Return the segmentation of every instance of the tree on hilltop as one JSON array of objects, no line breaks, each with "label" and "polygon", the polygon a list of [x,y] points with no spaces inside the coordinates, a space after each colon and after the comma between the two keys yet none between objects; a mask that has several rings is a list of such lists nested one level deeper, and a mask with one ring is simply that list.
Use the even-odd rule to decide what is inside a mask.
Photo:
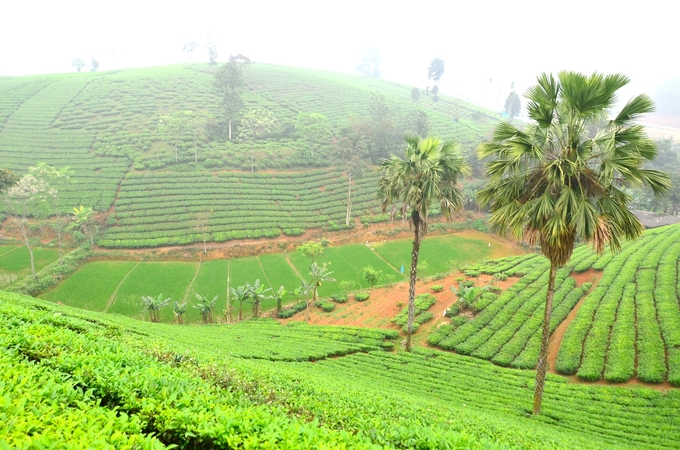
[{"label": "tree on hilltop", "polygon": [[215,89],[222,97],[222,111],[225,119],[228,123],[228,139],[232,140],[232,122],[239,118],[244,105],[242,98],[242,92],[245,85],[243,74],[244,68],[250,64],[250,59],[240,54],[230,56],[229,62],[220,67],[216,72],[213,85]]},{"label": "tree on hilltop", "polygon": [[439,58],[434,58],[431,63],[428,69],[428,79],[432,80],[437,84],[442,76],[443,76],[445,69],[444,61]]},{"label": "tree on hilltop", "polygon": [[318,113],[313,113],[299,112],[298,115],[295,126],[296,130],[300,137],[308,142],[310,149],[310,157],[313,158],[313,153],[315,145],[330,139],[330,135],[328,121],[325,115]]},{"label": "tree on hilltop", "polygon": [[207,38],[208,40],[205,46],[206,50],[208,51],[209,67],[211,74],[213,66],[217,65],[217,61],[218,53],[217,47],[210,32],[207,32]]},{"label": "tree on hilltop", "polygon": [[381,58],[382,58],[380,51],[371,47],[366,47],[360,57],[360,61],[355,68],[360,75],[367,77],[380,78],[381,72],[379,67]]},{"label": "tree on hilltop", "polygon": [[193,57],[193,53],[199,46],[198,42],[192,41],[184,44],[182,51],[187,55],[187,59],[192,62]]},{"label": "tree on hilltop", "polygon": [[267,136],[278,123],[272,112],[264,109],[254,109],[245,113],[239,126],[239,134],[243,140],[251,141],[251,173],[254,172],[254,156],[255,146],[258,140]]},{"label": "tree on hilltop", "polygon": [[439,203],[442,214],[449,218],[462,208],[463,195],[458,185],[464,175],[469,174],[469,168],[463,157],[459,153],[453,141],[442,141],[433,137],[421,138],[417,136],[408,136],[406,140],[407,146],[403,158],[396,156],[382,160],[378,169],[381,174],[378,187],[378,197],[381,201],[383,213],[390,209],[391,221],[398,214],[403,218],[410,217],[410,224],[414,230],[414,239],[412,248],[409,289],[406,350],[410,352],[412,338],[415,307],[415,289],[420,245],[427,231],[430,206],[435,202]]},{"label": "tree on hilltop", "polygon": [[478,156],[492,160],[487,165],[488,185],[477,193],[478,203],[491,209],[490,225],[501,234],[508,234],[540,246],[543,254],[550,262],[540,353],[537,363],[533,414],[540,414],[546,373],[548,367],[547,354],[557,269],[569,262],[576,240],[592,243],[597,253],[603,253],[607,244],[614,251],[620,249],[622,241],[635,239],[643,233],[643,226],[628,209],[629,198],[622,189],[626,186],[649,186],[658,197],[669,188],[669,177],[661,171],[642,168],[643,164],[656,156],[655,144],[634,121],[642,114],[653,111],[653,102],[645,94],[632,98],[613,119],[606,120],[616,101],[616,92],[630,81],[622,74],[605,75],[596,73],[589,76],[580,73],[564,71],[557,76],[542,74],[537,78],[537,83],[526,91],[528,116],[534,121],[522,130],[502,121],[496,126],[492,141],[479,145]]},{"label": "tree on hilltop", "polygon": [[353,183],[356,178],[362,174],[363,168],[367,165],[368,155],[364,143],[360,141],[355,143],[350,140],[346,137],[342,137],[335,145],[338,157],[348,181],[348,192],[346,212],[346,226],[350,225],[352,209],[353,194],[352,189]]},{"label": "tree on hilltop", "polygon": [[99,68],[99,63],[91,54],[91,60],[90,67],[91,67],[90,71],[92,72],[96,72]]},{"label": "tree on hilltop", "polygon": [[179,147],[185,134],[189,129],[191,125],[190,120],[192,113],[191,111],[180,111],[175,113],[161,116],[157,125],[157,128],[159,132],[170,137],[170,143],[174,150],[176,162],[178,162],[178,155]]},{"label": "tree on hilltop", "polygon": [[511,119],[515,117],[520,113],[521,109],[521,101],[519,97],[513,89],[509,94],[505,102],[504,109],[507,115],[508,119]]},{"label": "tree on hilltop", "polygon": [[439,58],[434,58],[431,63],[428,69],[428,79],[434,80],[435,84],[432,88],[431,91],[433,95],[433,100],[435,103],[438,102],[438,91],[439,93],[438,83],[440,79],[443,75],[445,70],[444,61]]},{"label": "tree on hilltop", "polygon": [[86,63],[80,58],[73,58],[72,61],[71,65],[74,67],[75,67],[78,72],[81,72],[82,68],[86,66]]}]

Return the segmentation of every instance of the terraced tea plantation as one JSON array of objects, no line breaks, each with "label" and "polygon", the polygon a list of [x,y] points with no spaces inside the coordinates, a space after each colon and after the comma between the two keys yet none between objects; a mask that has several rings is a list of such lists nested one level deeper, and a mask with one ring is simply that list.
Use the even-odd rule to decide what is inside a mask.
[{"label": "terraced tea plantation", "polygon": [[[680,226],[675,225],[647,231],[642,238],[626,245],[617,254],[607,253],[600,257],[584,246],[576,249],[567,267],[558,270],[551,333],[564,320],[580,299],[584,298],[573,321],[569,325],[559,348],[555,369],[562,374],[575,374],[579,379],[624,382],[633,378],[652,383],[667,382],[680,387],[680,318],[678,266],[680,259]],[[521,368],[535,368],[540,346],[540,331],[545,303],[549,265],[544,257],[527,255],[471,265],[468,271],[521,277],[518,282],[491,302],[480,305],[481,312],[472,320],[451,322],[429,338],[431,344],[460,353],[490,360],[499,365]],[[589,282],[578,285],[570,274],[592,270],[602,273],[594,288]]]},{"label": "terraced tea plantation", "polygon": [[315,327],[303,324],[283,326],[264,320],[217,326],[184,326],[147,323],[59,306],[3,292],[0,297],[0,378],[4,387],[3,413],[12,420],[0,422],[0,442],[7,447],[65,444],[75,447],[109,445],[118,448],[162,448],[173,443],[181,448],[392,448],[541,449],[552,448],[675,449],[680,436],[680,389],[660,392],[645,388],[573,385],[560,376],[548,375],[541,417],[530,417],[534,372],[505,368],[472,357],[419,348],[414,353],[390,352],[396,332],[339,327]]},{"label": "terraced tea plantation", "polygon": [[[380,93],[397,118],[414,111],[409,87],[381,80],[368,80],[360,77],[253,63],[244,73],[246,88],[243,95],[246,110],[262,108],[274,113],[281,130],[254,143],[217,137],[205,133],[196,141],[188,129],[176,137],[158,127],[161,116],[186,111],[220,116],[220,99],[213,89],[213,76],[203,64],[114,71],[22,77],[0,77],[0,165],[21,174],[39,162],[72,170],[71,182],[60,188],[63,212],[82,205],[107,213],[115,202],[117,216],[106,223],[115,225],[103,240],[102,245],[133,247],[184,244],[198,241],[191,225],[194,213],[214,210],[210,238],[218,241],[235,238],[273,236],[283,232],[344,223],[342,175],[338,169],[308,170],[314,167],[333,167],[337,163],[332,144],[352,116],[367,117],[372,94]],[[424,97],[418,105],[427,114],[432,133],[445,138],[455,138],[470,152],[498,119],[493,113],[455,99],[442,97],[438,105]],[[309,144],[294,131],[298,112],[322,113],[328,116],[328,140],[319,143],[315,158],[310,155]],[[355,216],[365,213],[378,203],[369,195],[375,176],[370,172],[356,183]],[[255,170],[271,169],[289,171],[281,174],[248,176],[240,171],[251,171],[251,156]],[[244,202],[248,203],[249,215],[236,222],[233,218],[237,211],[244,213]],[[254,217],[263,219],[259,225],[251,226]],[[157,208],[170,208],[163,218]]]},{"label": "terraced tea plantation", "polygon": [[[212,174],[203,172],[185,173],[158,173],[130,174],[123,180],[115,207],[116,226],[111,226],[98,244],[105,247],[149,247],[184,244],[202,241],[203,237],[198,220],[204,214],[207,241],[222,242],[235,239],[269,237],[302,234],[306,228],[340,229],[345,226],[348,181],[339,170],[324,170],[270,174],[224,172]],[[381,209],[375,194],[376,177],[370,175],[357,181],[354,188],[353,209],[355,215],[370,214]]]}]

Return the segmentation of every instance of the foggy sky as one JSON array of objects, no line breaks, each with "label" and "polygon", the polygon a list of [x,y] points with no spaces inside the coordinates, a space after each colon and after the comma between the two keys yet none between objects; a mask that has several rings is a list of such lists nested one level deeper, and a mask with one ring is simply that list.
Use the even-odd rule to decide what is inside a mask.
[{"label": "foggy sky", "polygon": [[[252,61],[352,73],[364,48],[370,46],[382,52],[382,78],[423,87],[434,84],[427,80],[427,66],[435,56],[445,60],[446,70],[440,84],[440,91],[490,107],[503,102],[512,82],[521,94],[539,73],[563,70],[622,72],[633,80],[624,97],[643,92],[652,94],[659,83],[680,74],[680,65],[675,58],[677,42],[673,2],[655,0],[635,3],[634,9],[621,2],[600,0],[560,2],[543,1],[384,1],[238,1],[191,1],[179,6],[168,2],[146,2],[141,0],[108,2],[43,1],[33,2],[14,1],[3,6],[0,34],[2,49],[0,75],[19,75],[72,72],[71,59],[79,56],[89,64],[91,54],[100,62],[100,71],[123,68],[172,64],[187,62],[181,47],[190,40],[205,44],[207,31],[211,31],[222,62],[231,54],[245,53]],[[194,53],[194,61],[207,61],[207,53],[202,47]]]}]

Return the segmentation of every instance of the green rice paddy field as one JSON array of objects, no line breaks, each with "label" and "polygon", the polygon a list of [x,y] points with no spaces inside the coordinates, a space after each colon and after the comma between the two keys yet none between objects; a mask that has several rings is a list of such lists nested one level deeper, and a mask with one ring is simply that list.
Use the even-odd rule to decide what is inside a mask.
[{"label": "green rice paddy field", "polygon": [[[200,314],[193,306],[196,302],[194,291],[212,298],[218,295],[217,312],[221,313],[225,310],[228,289],[258,280],[275,291],[283,285],[289,293],[301,284],[302,279],[308,279],[309,260],[299,253],[278,253],[228,260],[218,260],[203,262],[161,262],[99,261],[87,263],[54,289],[41,295],[44,299],[94,311],[111,312],[144,320],[141,296],[156,296],[161,293],[173,303],[187,301],[189,305],[185,318],[188,322],[200,322]],[[354,290],[369,288],[363,277],[363,268],[370,265],[384,274],[381,283],[386,284],[407,280],[412,242],[409,238],[374,245],[354,244],[326,248],[319,262],[328,264],[335,282],[325,282],[319,289],[320,296],[327,297],[341,292],[340,281],[352,281]],[[420,256],[421,275],[428,276],[453,270],[461,263],[481,260],[489,256],[490,252],[484,240],[465,238],[454,235],[428,237],[424,240]],[[161,311],[161,321],[170,322],[174,317],[171,306]],[[261,310],[266,311],[275,307],[275,300],[265,300]],[[251,315],[251,305],[243,306],[245,316]],[[284,303],[292,303],[297,299],[290,294]],[[4,256],[0,256],[0,268],[5,266]],[[405,267],[405,277],[400,271],[402,263]],[[233,308],[238,309],[238,303],[232,302]]]}]

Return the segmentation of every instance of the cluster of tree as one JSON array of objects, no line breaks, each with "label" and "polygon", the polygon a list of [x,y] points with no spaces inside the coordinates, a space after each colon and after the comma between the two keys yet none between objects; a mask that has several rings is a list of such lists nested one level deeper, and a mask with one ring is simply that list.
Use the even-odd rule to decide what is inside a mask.
[{"label": "cluster of tree", "polygon": [[70,232],[75,239],[88,239],[92,245],[98,229],[98,225],[94,218],[94,210],[90,207],[74,207],[70,216],[64,215],[60,192],[66,183],[70,182],[70,172],[67,168],[57,169],[44,163],[39,163],[34,167],[30,167],[27,174],[21,177],[16,176],[10,169],[0,169],[0,193],[4,195],[5,213],[13,219],[13,223],[18,227],[25,245],[29,251],[32,275],[36,276],[33,253],[34,239],[29,222],[31,218],[41,220],[44,226],[48,226],[53,229],[57,237],[59,252],[59,263],[63,263],[63,241],[65,232]]},{"label": "cluster of tree", "polygon": [[[438,95],[439,91],[438,84],[440,80],[444,73],[445,69],[444,61],[439,58],[434,58],[431,63],[428,69],[428,79],[431,80],[435,83],[431,89],[434,103],[438,102]],[[429,86],[426,89],[427,92],[429,90]]]},{"label": "cluster of tree", "polygon": [[346,127],[340,129],[340,138],[346,138],[356,147],[360,147],[368,160],[375,164],[402,149],[404,136],[408,134],[426,135],[429,130],[429,123],[427,113],[423,110],[415,106],[411,109],[406,111],[396,109],[394,106],[388,104],[387,99],[381,94],[373,92],[370,97],[368,116],[361,117],[351,116]]},{"label": "cluster of tree", "polygon": [[[495,231],[537,244],[550,263],[549,276],[540,351],[537,366],[533,412],[540,415],[547,365],[547,352],[557,269],[569,262],[576,240],[591,243],[599,254],[608,244],[615,252],[623,241],[638,238],[644,229],[629,209],[630,198],[622,189],[631,186],[647,186],[655,196],[661,196],[671,187],[670,178],[662,171],[645,167],[657,154],[656,145],[634,121],[638,117],[653,110],[652,100],[643,94],[630,100],[612,120],[601,120],[615,103],[617,91],[630,81],[626,76],[560,72],[557,78],[544,74],[538,78],[538,83],[527,91],[529,116],[535,122],[521,130],[507,122],[498,123],[491,142],[482,143],[478,150],[479,159],[490,159],[486,167],[487,185],[477,193],[477,202],[493,211],[489,221]],[[390,210],[390,216],[409,217],[414,233],[410,275],[406,349],[410,351],[415,307],[414,301],[420,243],[427,230],[429,209],[436,201],[447,218],[461,209],[464,202],[463,192],[458,188],[461,177],[469,173],[469,168],[450,141],[443,143],[434,138],[419,139],[414,137],[406,140],[408,145],[403,158],[395,156],[381,163],[378,194],[383,202],[383,211]],[[676,154],[663,164],[672,164],[678,159]]]},{"label": "cluster of tree", "polygon": [[374,78],[381,78],[380,61],[382,56],[379,50],[371,47],[366,47],[360,57],[360,61],[354,69],[362,76]]},{"label": "cluster of tree", "polygon": [[[212,73],[212,69],[217,63],[218,52],[216,43],[215,43],[211,32],[208,32],[206,37],[207,37],[205,44],[203,46],[207,52],[210,71]],[[198,49],[201,46],[199,42],[195,41],[190,41],[183,44],[182,51],[185,55],[187,60],[191,62],[193,59],[194,51]]]},{"label": "cluster of tree", "polygon": [[[87,66],[87,65],[83,59],[78,57],[72,59],[71,66],[76,68],[77,72],[81,72],[83,68]],[[91,54],[90,71],[95,73],[99,68],[99,62]]]},{"label": "cluster of tree", "polygon": [[658,212],[677,216],[680,212],[680,143],[674,142],[672,138],[656,139],[657,155],[655,159],[648,162],[645,166],[646,168],[660,170],[668,174],[670,178],[671,185],[665,196],[658,197],[651,188],[644,186],[628,189],[627,192],[632,198],[631,206],[636,209]]}]

